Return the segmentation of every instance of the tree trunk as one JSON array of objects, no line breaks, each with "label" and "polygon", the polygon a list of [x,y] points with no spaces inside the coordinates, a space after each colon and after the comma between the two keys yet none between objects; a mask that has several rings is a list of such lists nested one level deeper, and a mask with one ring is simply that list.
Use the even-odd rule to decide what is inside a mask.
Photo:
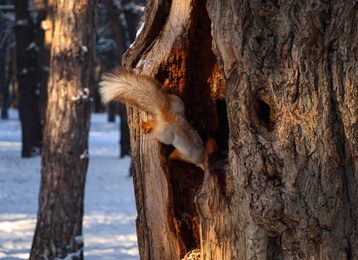
[{"label": "tree trunk", "polygon": [[90,94],[91,78],[94,74],[93,70],[95,26],[94,22],[96,1],[72,1],[56,1],[54,7],[54,32],[51,53],[50,74],[48,86],[48,107],[46,113],[46,124],[44,134],[44,145],[42,155],[41,183],[37,224],[30,259],[53,259],[58,258],[83,259],[82,221],[83,213],[84,188],[88,163],[88,136],[90,121],[91,102]]},{"label": "tree trunk", "polygon": [[126,19],[125,20],[123,7],[121,1],[122,0],[101,0],[107,11],[108,17],[110,21],[112,30],[113,32],[113,37],[117,45],[117,54],[120,60],[126,50],[129,46],[130,42],[129,41],[129,32]]},{"label": "tree trunk", "polygon": [[[125,6],[123,6],[123,1],[119,0],[102,0],[102,2],[105,7],[107,11],[113,33],[113,37],[116,43],[117,47],[117,58],[116,60],[119,64],[123,55],[129,46],[131,42],[133,42],[135,38],[136,28],[138,26],[142,13],[139,11],[135,12],[134,8],[135,4],[134,2],[125,3]],[[126,107],[121,103],[118,107],[114,102],[110,102],[108,106],[108,117],[109,121],[115,121],[115,113],[118,111],[121,119],[120,124],[120,156],[121,158],[127,155],[130,155],[130,145],[129,140],[130,140],[128,124],[127,119]],[[126,5],[132,5],[131,11],[126,11]]]},{"label": "tree trunk", "polygon": [[[266,2],[234,1],[230,4],[209,0],[207,6],[212,25],[214,41],[214,51],[218,57],[226,79],[226,97],[230,130],[230,167],[226,174],[226,201],[235,207],[224,207],[222,213],[227,243],[221,248],[233,248],[230,257],[234,259],[252,258],[287,259],[354,259],[358,258],[357,221],[357,170],[358,156],[357,117],[358,113],[357,98],[357,35],[352,28],[358,27],[357,4],[351,1],[325,2],[308,1],[303,4],[298,1],[290,1],[277,4]],[[230,223],[240,223],[236,233],[227,232]],[[211,246],[204,249],[208,252],[225,251]],[[209,230],[220,238],[220,234],[213,225]],[[214,193],[215,185],[209,192]]]},{"label": "tree trunk", "polygon": [[[210,23],[206,10],[204,1],[176,1],[169,3],[165,1],[149,1],[146,10],[146,19],[142,33],[137,39],[134,46],[125,54],[124,65],[129,66],[136,66],[144,74],[153,76],[162,83],[169,78],[171,91],[180,96],[186,104],[186,113],[189,120],[202,136],[205,141],[218,130],[218,121],[216,107],[214,100],[221,96],[220,91],[223,87],[223,82],[211,46]],[[130,125],[133,162],[133,173],[138,213],[137,226],[138,242],[141,259],[181,259],[189,251],[196,248],[200,248],[200,219],[194,200],[205,175],[201,169],[193,165],[177,161],[169,163],[166,159],[172,148],[161,145],[150,135],[144,135],[135,127],[148,117],[143,113],[138,114],[137,110],[128,109],[129,113],[128,121]],[[210,84],[216,85],[216,90],[210,91]]]},{"label": "tree trunk", "polygon": [[[124,12],[121,0],[101,0],[107,11],[107,13],[111,26],[114,40],[117,46],[116,52],[117,56],[112,58],[115,64],[120,64],[120,61],[124,53],[129,46],[130,42],[129,41],[129,34],[128,29],[127,22],[124,15]],[[119,108],[116,104],[116,102],[110,102],[108,106],[108,122],[115,122],[115,116],[118,112]],[[114,69],[112,67],[107,70]],[[129,137],[127,137],[128,143],[129,141]],[[121,135],[121,141],[122,139],[122,132]]]},{"label": "tree trunk", "polygon": [[[5,20],[1,14],[0,15],[0,78],[1,100],[1,119],[7,119],[8,117],[9,95],[9,89],[7,84],[6,86],[6,58],[7,42],[6,37],[7,39],[6,30],[6,25]],[[0,4],[3,4],[1,0]]]},{"label": "tree trunk", "polygon": [[41,89],[37,78],[37,56],[40,49],[39,44],[36,40],[37,21],[36,12],[32,7],[32,1],[26,0],[15,0],[16,25],[15,29],[17,42],[16,46],[17,66],[17,77],[19,88],[19,108],[22,130],[22,157],[30,157],[37,154],[42,142],[42,126],[40,120],[40,105],[39,101]]},{"label": "tree trunk", "polygon": [[214,133],[219,146],[218,154],[210,159],[210,171],[204,173],[194,166],[184,163],[166,161],[170,148],[160,144],[149,135],[143,135],[138,126],[148,115],[133,109],[128,110],[131,136],[134,181],[138,215],[137,224],[138,242],[141,259],[181,259],[190,250],[203,259],[358,259],[358,204],[356,199],[358,195],[358,123],[358,74],[357,3],[352,1],[325,2],[309,1],[224,1],[202,0],[180,1],[154,0],[147,3],[145,25],[135,44],[125,55],[124,64],[156,78],[162,83],[169,77],[172,92],[181,96],[186,105],[186,115],[205,140]]},{"label": "tree trunk", "polygon": [[37,13],[37,17],[39,24],[40,32],[36,33],[37,38],[37,42],[40,44],[41,50],[38,55],[37,60],[37,80],[41,90],[40,99],[40,111],[41,121],[42,125],[45,125],[45,117],[47,102],[47,87],[49,75],[49,71],[51,50],[53,31],[54,16],[53,12],[54,0],[38,0],[34,2],[34,7]]}]

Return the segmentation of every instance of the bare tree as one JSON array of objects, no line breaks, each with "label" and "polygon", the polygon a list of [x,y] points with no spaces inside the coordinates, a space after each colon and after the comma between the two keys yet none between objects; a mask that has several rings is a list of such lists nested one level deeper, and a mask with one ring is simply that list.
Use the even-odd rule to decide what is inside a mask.
[{"label": "bare tree", "polygon": [[[1,104],[1,118],[3,119],[7,119],[8,117],[8,113],[9,93],[9,89],[7,84],[6,83],[6,55],[7,43],[6,45],[7,39],[7,28],[5,20],[3,15],[0,12],[0,76]],[[4,1],[0,1],[0,5],[2,5]]]},{"label": "bare tree", "polygon": [[50,58],[51,48],[52,42],[54,17],[53,12],[54,0],[33,0],[34,4],[34,8],[37,14],[37,18],[40,30],[36,34],[36,41],[40,47],[40,51],[37,56],[37,65],[36,69],[38,86],[40,86],[41,91],[40,96],[40,118],[42,125],[45,125],[45,117],[47,102],[47,87],[49,75]]},{"label": "bare tree", "polygon": [[[14,11],[15,7],[10,0],[0,0],[0,88],[1,96],[0,100],[1,108],[1,119],[8,119],[8,109],[13,102],[16,90],[14,85],[13,78],[13,73],[15,65],[14,50],[14,46],[15,39],[14,30],[15,20]],[[12,85],[12,89],[10,89],[10,84]]]},{"label": "bare tree", "polygon": [[170,78],[171,91],[181,96],[185,103],[187,116],[204,140],[215,133],[219,147],[218,156],[210,158],[211,170],[204,173],[195,166],[180,162],[168,162],[166,158],[171,148],[160,144],[149,135],[143,135],[138,127],[147,114],[129,108],[134,181],[138,215],[137,224],[138,242],[141,259],[180,259],[187,255],[196,255],[202,259],[358,259],[358,205],[357,201],[358,137],[358,90],[357,5],[356,1],[274,1],[152,0],[147,3],[145,25],[135,44],[125,55],[124,64],[154,77],[161,82]]},{"label": "bare tree", "polygon": [[[116,44],[116,56],[109,57],[114,60],[105,67],[103,71],[106,72],[113,68],[113,65],[119,65],[123,55],[132,42],[135,40],[136,33],[142,17],[143,13],[140,6],[136,4],[133,0],[128,1],[116,0],[102,0],[103,5],[105,6],[113,34],[113,38]],[[120,158],[130,154],[129,131],[127,120],[126,105],[110,102],[108,108],[108,115],[109,121],[114,121],[116,112],[118,111],[121,119],[120,124]]]},{"label": "bare tree", "polygon": [[19,88],[19,108],[22,130],[22,157],[30,157],[34,155],[38,155],[42,142],[42,132],[40,98],[42,90],[41,79],[38,78],[38,55],[42,48],[43,44],[43,33],[40,27],[40,23],[43,12],[38,13],[32,0],[15,0],[16,25],[15,29],[17,41],[16,47],[17,77]]},{"label": "bare tree", "polygon": [[36,229],[31,252],[30,259],[56,259],[60,258],[73,259],[83,259],[83,251],[82,227],[84,190],[88,161],[88,135],[90,122],[91,102],[90,98],[93,69],[95,30],[95,13],[96,1],[72,1],[54,1],[54,7],[53,42],[51,52],[50,73],[48,87],[48,104],[46,112],[46,124],[44,132],[44,143],[42,155],[41,185],[39,199],[39,205]]}]

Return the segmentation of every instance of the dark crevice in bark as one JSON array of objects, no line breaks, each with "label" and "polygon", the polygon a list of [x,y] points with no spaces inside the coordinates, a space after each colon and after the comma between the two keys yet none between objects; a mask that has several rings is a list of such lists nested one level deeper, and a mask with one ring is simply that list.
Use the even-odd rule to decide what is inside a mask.
[{"label": "dark crevice in bark", "polygon": [[268,242],[268,246],[267,251],[268,259],[266,260],[279,260],[283,259],[283,255],[281,241],[281,237],[279,236],[275,237],[269,237]]},{"label": "dark crevice in bark", "polygon": [[272,127],[270,123],[270,119],[271,109],[269,105],[264,101],[258,98],[257,100],[256,98],[255,110],[258,117],[263,126],[269,131],[273,128]]},{"label": "dark crevice in bark", "polygon": [[[136,224],[137,238],[138,248],[140,256],[146,255],[150,255],[150,249],[152,245],[152,242],[149,238],[149,227],[146,221],[147,217],[146,206],[142,204],[146,201],[145,199],[148,194],[146,194],[145,185],[145,175],[141,169],[140,161],[138,157],[133,157],[131,162],[133,182],[134,186],[134,190],[136,199],[136,205],[137,215]],[[139,131],[132,131],[130,136],[131,140],[131,144],[136,144],[131,146],[132,154],[138,154],[140,150],[141,136]],[[133,117],[129,116],[128,118],[128,122],[130,125],[132,120],[133,122]],[[133,110],[130,106],[128,109],[130,115],[134,114],[130,112]]]},{"label": "dark crevice in bark", "polygon": [[[212,39],[210,32],[211,24],[206,9],[204,0],[193,1],[193,7],[191,15],[191,23],[188,32],[188,46],[185,55],[185,87],[180,94],[186,106],[186,114],[189,121],[200,134],[205,144],[210,137],[221,137],[217,139],[221,156],[226,160],[228,152],[228,138],[229,132],[226,108],[226,104],[224,100],[217,101],[216,105],[211,95],[211,83],[209,82],[215,73],[216,59],[211,47]],[[174,210],[174,223],[180,243],[180,256],[183,257],[189,251],[200,247],[200,218],[194,201],[197,194],[200,190],[204,179],[203,171],[196,166],[181,162],[174,161],[170,163],[170,182],[172,190]],[[220,175],[222,182],[222,187],[225,187],[225,175]],[[180,59],[176,65],[182,70],[182,64]],[[181,57],[182,53],[178,53],[178,57]],[[181,92],[179,86],[176,91]],[[217,160],[217,158],[212,157],[211,160]]]},{"label": "dark crevice in bark", "polygon": [[354,193],[356,183],[354,177],[355,170],[349,145],[349,141],[345,133],[343,116],[340,109],[340,105],[338,101],[345,94],[344,85],[344,81],[342,78],[344,74],[344,69],[341,58],[335,47],[336,42],[330,42],[327,48],[326,56],[327,62],[327,68],[328,84],[330,99],[330,124],[336,127],[331,129],[332,133],[331,135],[335,141],[336,154],[338,155],[341,165],[350,165],[340,169],[342,178],[343,191],[342,198],[345,209],[344,209],[347,213],[347,219],[345,237],[346,235],[346,249],[347,259],[353,259],[353,253],[351,237],[357,231],[357,216],[356,211],[354,208],[355,203],[353,198],[357,198]]},{"label": "dark crevice in bark", "polygon": [[217,155],[218,155],[220,159],[226,159],[228,158],[229,146],[228,142],[229,140],[229,125],[227,113],[227,105],[225,99],[217,99],[216,102],[216,107],[218,119],[218,129],[216,132],[216,139],[218,147],[217,151]]},{"label": "dark crevice in bark", "polygon": [[174,224],[180,243],[180,256],[182,257],[189,251],[199,247],[200,242],[199,235],[199,227],[198,216],[196,212],[196,208],[194,202],[195,195],[203,180],[203,175],[196,172],[195,166],[190,169],[185,165],[179,165],[179,164],[172,168],[170,175],[170,181],[172,188],[172,194],[171,198],[173,198],[174,214]]},{"label": "dark crevice in bark", "polygon": [[252,94],[251,103],[249,104],[250,108],[250,119],[252,123],[253,130],[261,135],[268,140],[272,140],[276,139],[275,134],[276,120],[275,105],[272,100],[271,96],[272,94],[268,91],[260,88],[257,92]]},{"label": "dark crevice in bark", "polygon": [[297,70],[297,78],[295,84],[295,93],[293,97],[292,102],[293,104],[296,103],[296,102],[298,99],[300,95],[300,88],[301,74],[299,70]]}]

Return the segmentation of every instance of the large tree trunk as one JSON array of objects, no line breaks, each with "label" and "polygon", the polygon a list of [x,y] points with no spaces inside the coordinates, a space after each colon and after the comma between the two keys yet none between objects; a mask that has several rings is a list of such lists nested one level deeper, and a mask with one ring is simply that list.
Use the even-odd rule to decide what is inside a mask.
[{"label": "large tree trunk", "polygon": [[50,74],[48,88],[48,107],[46,113],[46,124],[44,134],[44,145],[42,155],[41,183],[37,224],[31,252],[30,259],[53,259],[58,258],[83,259],[83,251],[82,226],[84,190],[88,160],[88,136],[90,121],[90,96],[91,77],[93,77],[93,62],[95,27],[94,21],[96,1],[72,1],[56,1],[54,7],[54,32],[51,53]]},{"label": "large tree trunk", "polygon": [[168,77],[171,81],[171,90],[182,97],[186,105],[187,116],[204,140],[215,132],[219,146],[219,155],[210,159],[211,170],[205,173],[191,165],[179,162],[168,163],[167,156],[170,148],[160,144],[149,135],[143,135],[138,127],[145,114],[129,108],[134,180],[138,214],[137,225],[139,250],[142,259],[180,259],[190,250],[198,248],[202,259],[358,259],[358,201],[358,134],[358,92],[357,3],[353,1],[323,2],[311,1],[223,1],[203,0],[179,1],[148,1],[145,26],[135,45],[125,54],[124,65],[135,67],[144,74],[152,75],[162,82]]},{"label": "large tree trunk", "polygon": [[[124,66],[136,66],[141,73],[153,76],[162,83],[169,78],[172,93],[178,94],[184,101],[186,105],[186,113],[189,120],[200,133],[205,142],[217,129],[217,113],[214,100],[221,96],[220,91],[223,87],[223,81],[211,48],[210,21],[207,14],[204,1],[184,1],[174,0],[170,4],[166,1],[149,1],[146,10],[146,19],[142,33],[138,37],[134,46],[125,54]],[[141,259],[180,259],[191,249],[200,248],[199,223],[199,215],[194,202],[195,196],[199,190],[203,180],[204,175],[201,169],[193,165],[181,162],[168,163],[167,158],[171,148],[161,145],[150,135],[143,135],[140,130],[136,128],[142,119],[146,119],[146,115],[130,108],[128,120],[130,125],[133,162],[133,176],[138,214],[137,225],[138,242]],[[211,83],[216,89],[210,90]]]},{"label": "large tree trunk", "polygon": [[[357,3],[353,1],[324,2],[310,1],[284,1],[280,3],[243,1],[222,2],[209,0],[207,5],[214,39],[214,49],[226,78],[226,97],[230,130],[229,147],[229,165],[225,180],[226,191],[221,198],[225,198],[225,205],[213,219],[207,233],[225,242],[219,246],[208,245],[202,250],[215,257],[219,251],[228,259],[358,259],[357,217],[358,212],[357,195],[358,152],[357,119],[358,113],[357,34],[354,28],[358,27]],[[215,194],[216,186],[214,181],[208,188],[208,195]],[[231,231],[234,223],[236,231]]]}]

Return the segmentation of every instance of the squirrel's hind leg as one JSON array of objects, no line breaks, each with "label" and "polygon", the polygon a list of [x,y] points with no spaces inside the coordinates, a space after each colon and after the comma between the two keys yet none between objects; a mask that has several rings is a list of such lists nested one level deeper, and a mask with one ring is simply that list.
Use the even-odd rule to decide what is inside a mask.
[{"label": "squirrel's hind leg", "polygon": [[[207,165],[206,161],[204,162],[198,163],[188,160],[190,159],[183,158],[178,149],[176,149],[169,155],[168,159],[169,161],[174,160],[178,160],[189,163],[192,163],[199,167],[205,171],[207,167],[206,165]],[[205,157],[204,159],[206,159]]]},{"label": "squirrel's hind leg", "polygon": [[192,163],[188,160],[183,158],[178,149],[174,149],[174,151],[169,155],[168,160],[178,160],[190,163]]}]

